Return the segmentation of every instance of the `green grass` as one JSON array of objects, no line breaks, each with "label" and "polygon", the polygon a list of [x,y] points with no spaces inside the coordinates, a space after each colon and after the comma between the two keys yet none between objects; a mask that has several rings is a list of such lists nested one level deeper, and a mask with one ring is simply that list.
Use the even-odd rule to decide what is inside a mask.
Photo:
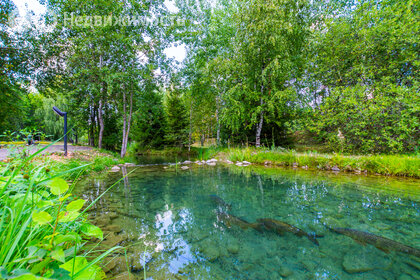
[{"label": "green grass", "polygon": [[294,151],[289,151],[248,148],[243,149],[239,148],[223,149],[223,157],[232,161],[248,161],[257,164],[263,164],[285,166],[292,166],[297,164],[300,167],[307,167],[311,169],[330,170],[334,167],[338,167],[341,171],[356,172],[366,172],[376,174],[420,178],[420,155],[375,155],[353,156],[337,154],[322,154],[315,152],[298,153]]}]

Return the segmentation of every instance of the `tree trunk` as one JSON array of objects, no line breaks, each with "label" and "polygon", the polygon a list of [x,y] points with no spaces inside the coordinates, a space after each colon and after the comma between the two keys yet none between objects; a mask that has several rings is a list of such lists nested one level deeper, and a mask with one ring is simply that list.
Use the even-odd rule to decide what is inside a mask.
[{"label": "tree trunk", "polygon": [[133,94],[131,91],[130,96],[130,105],[128,118],[127,119],[126,100],[126,95],[124,91],[123,93],[123,135],[121,153],[121,158],[122,158],[126,155],[128,143],[129,134],[131,126],[132,113],[133,103]]},{"label": "tree trunk", "polygon": [[191,149],[192,133],[192,101],[190,101],[190,108],[189,125],[189,138],[188,151],[192,150]]},{"label": "tree trunk", "polygon": [[102,99],[100,99],[98,109],[98,115],[99,129],[98,144],[98,148],[100,149],[102,148],[102,144],[104,128],[103,111],[102,113],[103,108]]},{"label": "tree trunk", "polygon": [[216,146],[218,147],[220,144],[220,128],[219,111],[219,96],[217,96],[216,99],[216,120],[217,124],[215,125],[217,125],[216,140]]},{"label": "tree trunk", "polygon": [[[260,120],[258,124],[257,123],[256,138],[256,147],[260,147],[261,143],[261,133],[263,125],[264,117],[264,111],[265,110],[261,109],[260,116]],[[261,107],[262,107],[264,103],[263,104],[263,100],[261,97]]]},{"label": "tree trunk", "polygon": [[90,129],[89,136],[89,145],[93,147],[94,147],[95,143],[94,144],[95,134],[95,119],[94,108],[93,105],[90,109],[90,115],[91,121],[89,129]]},{"label": "tree trunk", "polygon": [[[102,83],[102,87],[100,93],[98,111],[98,122],[99,126],[98,141],[98,148],[101,149],[102,147],[103,134],[104,130],[103,110],[103,99],[105,98],[107,90],[107,87],[106,82],[103,81]],[[102,60],[102,55],[100,55],[99,60],[99,67],[101,70],[103,61]]]}]

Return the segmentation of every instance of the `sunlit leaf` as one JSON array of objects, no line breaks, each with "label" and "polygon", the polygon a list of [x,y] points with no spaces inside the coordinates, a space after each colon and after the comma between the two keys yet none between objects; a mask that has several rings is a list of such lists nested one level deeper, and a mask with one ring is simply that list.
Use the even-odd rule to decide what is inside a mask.
[{"label": "sunlit leaf", "polygon": [[51,215],[48,213],[44,211],[40,211],[42,212],[35,212],[32,214],[32,218],[34,222],[40,225],[43,225],[49,223],[52,219]]},{"label": "sunlit leaf", "polygon": [[71,212],[78,211],[82,208],[85,202],[86,201],[82,199],[78,199],[78,200],[73,201],[68,204],[66,208],[67,210],[67,211]]},{"label": "sunlit leaf", "polygon": [[81,229],[82,233],[89,236],[94,237],[101,239],[103,239],[103,234],[102,230],[98,227],[91,224],[86,223],[82,225]]},{"label": "sunlit leaf", "polygon": [[49,183],[48,187],[49,185],[52,194],[53,193],[55,195],[59,195],[63,194],[67,191],[69,187],[67,182],[64,179],[60,178],[55,178]]},{"label": "sunlit leaf", "polygon": [[65,262],[65,256],[64,251],[62,247],[58,247],[51,253],[51,257],[54,259],[63,263]]},{"label": "sunlit leaf", "polygon": [[60,213],[60,217],[59,222],[70,222],[75,220],[80,214],[80,213],[76,211],[71,211],[73,212],[67,212],[63,214],[62,216],[63,212]]}]

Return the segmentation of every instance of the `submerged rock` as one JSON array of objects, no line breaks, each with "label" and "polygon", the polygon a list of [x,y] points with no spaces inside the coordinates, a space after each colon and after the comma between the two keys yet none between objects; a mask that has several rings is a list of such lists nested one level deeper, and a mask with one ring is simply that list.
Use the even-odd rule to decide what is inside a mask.
[{"label": "submerged rock", "polygon": [[182,166],[181,168],[182,170],[186,170],[190,168],[187,166]]},{"label": "submerged rock", "polygon": [[107,236],[105,241],[103,241],[101,245],[103,245],[110,248],[118,245],[124,241],[127,240],[127,236],[125,235],[116,235],[112,233],[111,234]]},{"label": "submerged rock", "polygon": [[391,260],[389,258],[382,256],[383,254],[374,249],[370,246],[366,246],[359,250],[347,253],[344,257],[342,265],[345,271],[352,274],[354,273],[358,273],[370,271],[375,269],[379,269],[384,270],[388,269],[392,264]]},{"label": "submerged rock", "polygon": [[231,254],[237,254],[239,251],[240,245],[239,247],[239,242],[235,240],[231,240],[227,245],[227,251]]},{"label": "submerged rock", "polygon": [[233,162],[229,160],[226,160],[226,163],[231,164],[233,164]]},{"label": "submerged rock", "polygon": [[109,225],[104,228],[105,231],[109,231],[115,233],[120,233],[122,230],[120,226],[116,225]]},{"label": "submerged rock", "polygon": [[291,276],[294,272],[289,268],[285,265],[281,264],[283,265],[279,265],[278,272],[282,277],[286,277]]},{"label": "submerged rock", "polygon": [[130,272],[126,271],[126,272],[121,273],[115,276],[114,280],[128,280],[128,279],[132,280],[143,279],[142,277],[138,276],[135,275]]},{"label": "submerged rock", "polygon": [[346,254],[343,260],[342,266],[345,271],[352,274],[355,273],[365,272],[370,271],[375,269],[374,266],[373,267],[371,263],[367,262],[363,261],[365,260],[359,258],[359,256],[356,256],[352,254]]},{"label": "submerged rock", "polygon": [[220,257],[220,252],[217,247],[213,246],[208,246],[203,249],[203,252],[207,259],[212,262],[216,260],[216,259]]},{"label": "submerged rock", "polygon": [[192,164],[192,161],[187,160],[182,163],[183,164]]}]

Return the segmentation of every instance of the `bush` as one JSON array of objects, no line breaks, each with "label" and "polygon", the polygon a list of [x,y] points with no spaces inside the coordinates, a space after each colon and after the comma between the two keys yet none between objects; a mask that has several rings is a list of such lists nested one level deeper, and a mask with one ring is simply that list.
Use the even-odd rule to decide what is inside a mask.
[{"label": "bush", "polygon": [[412,89],[396,86],[378,87],[372,90],[361,86],[334,89],[325,99],[316,114],[312,129],[335,151],[358,153],[391,153],[414,152],[419,148],[420,130],[420,120],[419,97]]}]

